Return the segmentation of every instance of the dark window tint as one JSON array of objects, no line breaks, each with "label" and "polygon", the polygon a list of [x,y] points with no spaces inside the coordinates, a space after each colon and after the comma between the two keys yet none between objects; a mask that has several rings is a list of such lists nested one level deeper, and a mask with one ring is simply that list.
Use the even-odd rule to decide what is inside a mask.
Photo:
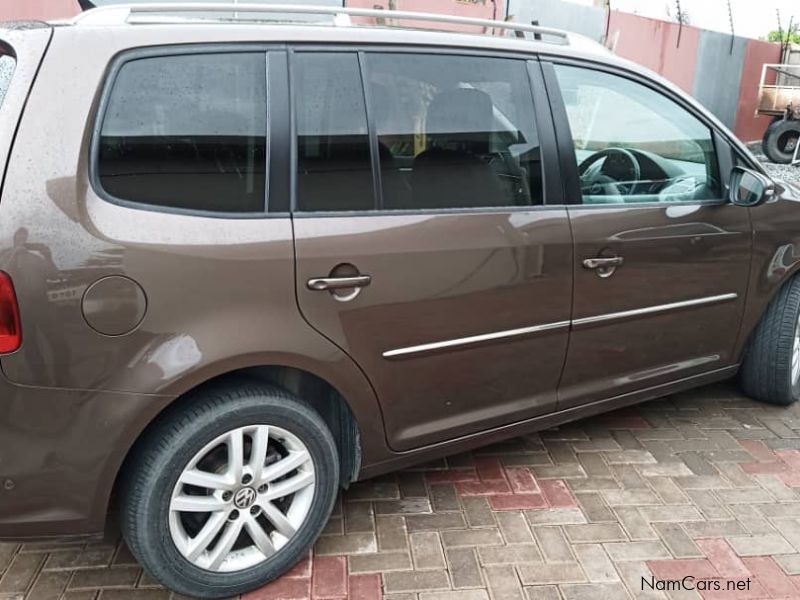
[{"label": "dark window tint", "polygon": [[373,54],[368,56],[368,97],[377,132],[381,170],[383,209],[425,209],[523,206],[543,203],[541,153],[535,122],[533,102],[525,61],[504,59],[412,54]]},{"label": "dark window tint", "polygon": [[374,193],[366,113],[357,55],[353,53],[297,53],[293,65],[294,89],[298,151],[297,207],[301,211],[331,211],[368,210],[374,208]]},{"label": "dark window tint", "polygon": [[144,58],[125,63],[117,76],[102,126],[98,167],[100,182],[106,192],[119,199],[155,206],[204,211],[238,213],[264,211],[266,172],[266,66],[264,53],[227,53]]}]

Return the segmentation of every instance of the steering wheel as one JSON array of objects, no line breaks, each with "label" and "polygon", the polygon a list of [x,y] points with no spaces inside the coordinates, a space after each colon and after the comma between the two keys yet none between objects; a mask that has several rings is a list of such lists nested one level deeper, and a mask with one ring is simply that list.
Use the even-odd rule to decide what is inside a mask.
[{"label": "steering wheel", "polygon": [[624,148],[612,147],[600,151],[585,159],[579,166],[579,176],[583,179],[589,168],[602,159],[617,157],[621,157],[630,164],[633,176],[628,183],[624,184],[610,176],[601,172],[586,183],[591,186],[590,195],[620,196],[631,194],[636,184],[641,178],[641,169],[638,161],[631,151]]}]

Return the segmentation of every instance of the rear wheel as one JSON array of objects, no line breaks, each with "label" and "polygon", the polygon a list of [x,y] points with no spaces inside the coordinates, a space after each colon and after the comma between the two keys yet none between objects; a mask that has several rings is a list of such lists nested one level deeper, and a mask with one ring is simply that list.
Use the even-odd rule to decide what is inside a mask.
[{"label": "rear wheel", "polygon": [[307,553],[328,520],[339,487],[337,448],[332,436],[320,416],[288,392],[258,383],[243,383],[237,386],[206,390],[184,405],[185,410],[168,413],[140,442],[128,470],[122,492],[122,529],[131,551],[153,577],[171,589],[193,597],[214,598],[233,596],[256,588],[283,574]]},{"label": "rear wheel", "polygon": [[800,121],[792,120],[785,120],[781,119],[773,122],[768,128],[763,139],[762,146],[764,153],[771,161],[781,164],[788,164],[792,161],[795,151],[800,140]]},{"label": "rear wheel", "polygon": [[788,405],[797,401],[800,396],[800,281],[796,278],[786,284],[771,302],[751,338],[740,373],[740,384],[744,392],[753,398],[777,405]]}]

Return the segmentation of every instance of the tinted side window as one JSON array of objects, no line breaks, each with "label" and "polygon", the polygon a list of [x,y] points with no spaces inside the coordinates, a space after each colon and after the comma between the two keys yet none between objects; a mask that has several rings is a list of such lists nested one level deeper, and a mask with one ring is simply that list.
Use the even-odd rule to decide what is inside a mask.
[{"label": "tinted side window", "polygon": [[517,60],[446,55],[393,54],[368,54],[368,95],[378,137],[384,209],[425,209],[524,206],[543,203],[541,153],[526,62]]},{"label": "tinted side window", "polygon": [[356,53],[297,53],[293,62],[294,90],[298,152],[297,209],[301,211],[340,211],[373,209],[375,205],[369,139],[367,132],[367,118],[358,59]]},{"label": "tinted side window", "polygon": [[721,198],[718,163],[711,130],[689,112],[665,96],[648,87],[619,76],[584,68],[556,65],[556,71],[566,106],[578,163],[584,204],[634,203],[641,202],[696,202]]},{"label": "tinted side window", "polygon": [[264,53],[225,53],[143,58],[125,63],[118,72],[103,121],[99,143],[98,176],[103,189],[114,198],[149,205],[182,209],[234,213],[262,212],[265,204],[267,111],[266,100],[266,63]]}]

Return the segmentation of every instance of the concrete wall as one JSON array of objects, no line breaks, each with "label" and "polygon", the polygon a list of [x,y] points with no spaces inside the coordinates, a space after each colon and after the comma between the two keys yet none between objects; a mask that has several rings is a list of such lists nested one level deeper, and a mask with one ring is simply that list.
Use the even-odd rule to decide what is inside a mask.
[{"label": "concrete wall", "polygon": [[643,65],[672,81],[691,94],[745,141],[760,140],[771,119],[755,115],[761,70],[763,63],[779,62],[780,45],[738,37],[731,38],[728,34],[703,30],[688,26],[681,27],[680,40],[678,45],[678,24],[612,11],[607,41],[617,54]]},{"label": "concrete wall", "polygon": [[76,0],[0,0],[0,20],[58,19],[73,16],[80,11],[78,4]]},{"label": "concrete wall", "polygon": [[[346,5],[350,7],[369,8],[381,7],[387,9],[392,5],[395,10],[423,12],[454,15],[474,18],[504,20],[506,12],[505,0],[477,0],[473,2],[450,0],[346,0]],[[463,31],[472,29],[459,25],[440,23],[435,26],[443,30]],[[400,20],[398,24],[413,27],[420,24],[414,21],[405,22]],[[374,22],[374,19],[362,19],[368,22]],[[484,28],[480,28],[475,32],[482,32]]]},{"label": "concrete wall", "polygon": [[758,103],[758,90],[763,64],[772,64],[780,62],[780,45],[750,39],[747,44],[740,86],[736,120],[734,131],[739,138],[749,141],[754,141],[762,138],[766,129],[771,121],[771,117],[755,115]]},{"label": "concrete wall", "polygon": [[742,77],[747,41],[742,38],[733,38],[733,44],[731,36],[715,32],[703,31],[701,35],[692,94],[700,102],[711,109],[719,119],[732,129],[735,125],[739,93],[743,84]]},{"label": "concrete wall", "polygon": [[696,63],[700,41],[700,30],[685,27],[681,30],[677,24],[647,18],[631,14],[613,11],[609,23],[608,44],[618,55],[638,63],[656,72],[678,85],[686,92],[692,93]]},{"label": "concrete wall", "polygon": [[560,0],[510,0],[508,6],[508,14],[515,17],[516,21],[522,23],[529,23],[538,19],[540,25],[559,28],[578,33],[599,41],[604,34],[606,18],[604,9],[591,6],[586,6]]}]

